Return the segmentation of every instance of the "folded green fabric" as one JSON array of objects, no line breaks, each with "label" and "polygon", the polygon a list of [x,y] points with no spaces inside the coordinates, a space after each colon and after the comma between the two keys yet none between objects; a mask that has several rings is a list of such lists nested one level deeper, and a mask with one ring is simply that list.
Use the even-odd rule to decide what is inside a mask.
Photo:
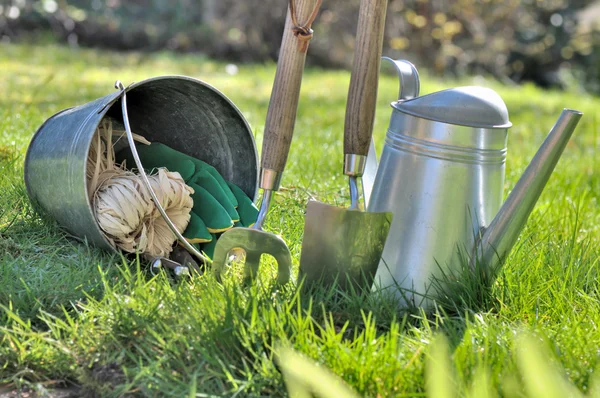
[{"label": "folded green fabric", "polygon": [[200,247],[201,251],[207,256],[211,259],[213,258],[214,252],[216,245],[217,240],[218,240],[216,235],[212,233],[212,239],[210,242],[202,244]]},{"label": "folded green fabric", "polygon": [[[234,206],[215,178],[205,169],[198,171],[190,179],[188,185],[195,184],[207,190],[223,207],[227,211],[233,223],[239,221],[239,215]],[[230,190],[228,186],[227,188],[228,192]]]},{"label": "folded green fabric", "polygon": [[230,182],[227,182],[228,185],[233,194],[235,195],[238,201],[238,206],[237,211],[240,217],[240,223],[242,226],[249,227],[253,225],[256,222],[259,211],[258,209],[249,197],[236,185]]},{"label": "folded green fabric", "polygon": [[233,227],[233,222],[227,211],[221,205],[207,190],[196,184],[190,182],[189,186],[194,190],[192,197],[194,204],[192,210],[197,215],[203,220],[209,232],[214,233],[222,232]]},{"label": "folded green fabric", "polygon": [[[206,163],[201,160],[175,150],[161,143],[155,142],[149,145],[137,145],[136,148],[141,161],[147,171],[159,167],[164,167],[171,171],[178,171],[186,183],[194,181],[194,177],[197,173],[201,172],[210,174],[218,184],[233,206],[238,207],[238,200],[229,188],[228,184],[214,167]],[[135,163],[130,149],[127,147],[119,152],[116,156],[117,163],[121,163],[124,159],[128,168],[135,168]]]},{"label": "folded green fabric", "polygon": [[[196,166],[192,159],[160,143],[153,143],[150,145],[136,145],[137,152],[146,172],[150,173],[152,169],[156,168],[163,167],[172,172],[178,172],[186,183],[196,172]],[[121,163],[125,160],[127,169],[138,169],[129,146],[116,154],[116,159],[117,163]]]},{"label": "folded green fabric", "polygon": [[227,196],[234,207],[238,208],[238,200],[235,195],[231,191],[227,183],[219,173],[214,167],[198,159],[191,157],[188,158],[193,162],[194,162],[196,173],[203,171],[207,172],[214,177],[221,187],[223,191]]},{"label": "folded green fabric", "polygon": [[190,214],[190,221],[186,229],[183,234],[187,241],[191,243],[204,243],[212,241],[212,236],[209,231],[204,222],[197,214],[192,211]]}]

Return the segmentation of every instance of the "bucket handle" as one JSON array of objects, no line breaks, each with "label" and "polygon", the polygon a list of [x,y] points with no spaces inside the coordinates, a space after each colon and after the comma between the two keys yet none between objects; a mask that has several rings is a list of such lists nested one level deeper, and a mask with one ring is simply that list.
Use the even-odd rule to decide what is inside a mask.
[{"label": "bucket handle", "polygon": [[120,92],[123,120],[130,148],[135,162],[144,185],[150,193],[153,201],[158,210],[170,229],[178,239],[179,243],[183,245],[187,250],[205,263],[212,263],[212,261],[197,250],[183,237],[166,213],[154,191],[151,186],[146,173],[145,173],[143,165],[140,159],[135,145],[135,141],[130,127],[127,109],[126,93],[126,89],[118,79],[115,83],[115,88],[121,91]]}]

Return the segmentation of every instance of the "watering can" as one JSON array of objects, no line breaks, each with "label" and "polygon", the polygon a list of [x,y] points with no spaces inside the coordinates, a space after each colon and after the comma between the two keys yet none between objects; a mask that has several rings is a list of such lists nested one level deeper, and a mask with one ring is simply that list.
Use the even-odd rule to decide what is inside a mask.
[{"label": "watering can", "polygon": [[430,308],[434,302],[434,290],[460,276],[462,271],[477,272],[485,281],[490,282],[505,259],[523,227],[581,117],[581,112],[565,109],[507,199],[502,204],[508,131],[511,125],[506,105],[498,94],[489,88],[471,86],[454,88],[419,96],[419,78],[416,68],[410,62],[383,57],[397,68],[401,84],[399,99],[391,104],[392,113],[368,208],[368,212],[393,212],[392,223],[375,276],[374,289],[390,289],[403,305]]}]

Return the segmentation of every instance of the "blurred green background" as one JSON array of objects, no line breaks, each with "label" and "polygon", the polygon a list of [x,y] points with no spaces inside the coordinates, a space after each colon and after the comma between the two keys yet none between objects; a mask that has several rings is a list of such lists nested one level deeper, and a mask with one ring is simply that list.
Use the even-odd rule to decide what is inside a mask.
[{"label": "blurred green background", "polygon": [[[575,87],[600,95],[600,0],[389,0],[383,55],[407,59],[439,76],[490,75],[506,83],[532,81],[542,87]],[[276,60],[287,7],[287,0],[57,0],[0,0],[0,39],[5,42],[15,42],[48,40],[64,42],[72,46],[87,46],[122,50],[196,52],[217,59],[240,63]],[[330,68],[347,68],[351,62],[359,0],[325,0],[314,26],[315,33],[307,63]]]}]

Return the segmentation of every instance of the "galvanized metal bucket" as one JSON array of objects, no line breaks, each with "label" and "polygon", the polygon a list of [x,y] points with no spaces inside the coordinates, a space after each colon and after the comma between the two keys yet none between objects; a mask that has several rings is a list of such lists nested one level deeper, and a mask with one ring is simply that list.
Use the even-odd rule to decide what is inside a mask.
[{"label": "galvanized metal bucket", "polygon": [[[238,108],[224,95],[213,87],[199,80],[183,76],[161,76],[138,82],[126,88],[128,118],[132,130],[152,142],[164,143],[174,149],[204,161],[215,167],[223,178],[236,184],[251,198],[255,201],[258,189],[258,156],[252,131]],[[36,132],[27,150],[24,169],[24,178],[30,200],[53,217],[74,236],[106,249],[117,250],[104,237],[95,220],[87,190],[86,167],[91,141],[100,122],[106,115],[118,120],[123,120],[121,105],[121,92],[118,91],[86,104],[64,110],[50,117]]]}]

